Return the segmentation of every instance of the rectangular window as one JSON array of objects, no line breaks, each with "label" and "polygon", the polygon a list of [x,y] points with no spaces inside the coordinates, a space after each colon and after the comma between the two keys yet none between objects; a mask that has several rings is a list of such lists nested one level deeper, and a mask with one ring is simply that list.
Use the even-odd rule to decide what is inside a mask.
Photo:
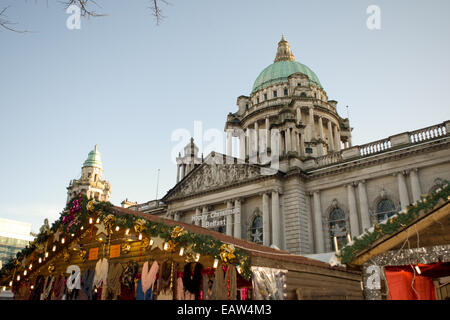
[{"label": "rectangular window", "polygon": [[277,97],[277,92],[275,89],[273,92],[273,96],[276,97]]},{"label": "rectangular window", "polygon": [[284,95],[287,96],[288,94],[288,89],[285,88],[284,91]]},{"label": "rectangular window", "polygon": [[267,100],[267,93],[265,93],[264,96],[264,100]]}]

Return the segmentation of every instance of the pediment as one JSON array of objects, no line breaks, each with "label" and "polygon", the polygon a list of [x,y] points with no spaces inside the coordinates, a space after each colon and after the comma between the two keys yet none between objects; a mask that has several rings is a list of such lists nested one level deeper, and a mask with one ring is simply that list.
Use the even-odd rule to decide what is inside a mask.
[{"label": "pediment", "polygon": [[260,166],[242,163],[225,164],[209,163],[205,162],[191,172],[182,180],[164,197],[165,201],[176,198],[183,197],[207,191],[242,182],[256,178],[262,175]]}]

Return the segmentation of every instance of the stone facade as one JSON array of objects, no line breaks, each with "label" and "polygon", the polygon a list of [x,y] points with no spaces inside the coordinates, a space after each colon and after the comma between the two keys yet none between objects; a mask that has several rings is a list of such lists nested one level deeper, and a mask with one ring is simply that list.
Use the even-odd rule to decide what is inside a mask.
[{"label": "stone facade", "polygon": [[[349,119],[341,118],[336,111],[336,101],[328,99],[316,76],[306,67],[296,62],[284,37],[279,44],[275,62],[266,73],[259,77],[250,96],[240,96],[237,100],[238,112],[228,114],[225,126],[227,137],[226,155],[213,152],[205,158],[199,158],[193,140],[185,149],[185,154],[178,157],[177,183],[163,198],[165,216],[180,221],[194,223],[238,237],[298,254],[309,254],[334,251],[334,235],[340,247],[350,236],[355,237],[381,220],[415,202],[425,193],[429,193],[440,180],[450,180],[450,121],[426,128],[398,134],[385,139],[358,146],[352,146]],[[231,157],[233,137],[239,137],[239,158]],[[286,73],[287,68],[300,68],[301,72]],[[228,209],[236,209],[233,214],[224,215]],[[212,224],[211,220],[221,220],[220,224]],[[274,171],[274,156],[278,164]]]}]

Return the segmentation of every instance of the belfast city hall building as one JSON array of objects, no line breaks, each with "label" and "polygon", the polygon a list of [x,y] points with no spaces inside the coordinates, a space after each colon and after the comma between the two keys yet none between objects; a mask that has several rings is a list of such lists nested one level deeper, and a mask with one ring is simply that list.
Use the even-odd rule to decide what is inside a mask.
[{"label": "belfast city hall building", "polygon": [[[306,66],[296,61],[287,41],[283,37],[278,44],[275,60],[258,75],[249,96],[242,95],[237,98],[237,110],[228,114],[225,124],[227,144],[225,153],[213,152],[203,157],[192,139],[177,159],[177,182],[163,198],[139,204],[123,201],[121,206],[219,231],[235,237],[298,254],[307,255],[332,252],[363,232],[420,199],[421,195],[431,193],[443,180],[450,180],[450,120],[428,127],[404,132],[362,145],[352,145],[352,129],[348,118],[342,118],[336,111],[337,102],[329,99],[316,74]],[[85,163],[81,179],[72,181],[69,187],[69,198],[82,190],[90,196],[108,200],[110,185],[101,179],[103,171],[99,151],[94,149]],[[232,156],[233,142],[240,142],[233,150],[239,150],[239,157]]]}]

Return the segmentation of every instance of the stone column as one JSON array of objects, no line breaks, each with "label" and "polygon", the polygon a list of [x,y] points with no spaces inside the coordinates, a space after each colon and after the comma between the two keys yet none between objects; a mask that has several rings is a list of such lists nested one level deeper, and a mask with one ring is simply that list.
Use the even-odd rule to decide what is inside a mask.
[{"label": "stone column", "polygon": [[269,205],[269,200],[267,192],[262,194],[262,198],[263,224],[263,245],[268,246],[270,246],[270,226]]},{"label": "stone column", "polygon": [[310,135],[310,139],[315,139],[315,135],[314,118],[314,114],[313,107],[310,107],[309,110],[309,119]]},{"label": "stone column", "polygon": [[287,128],[285,131],[286,147],[286,153],[290,152],[291,151],[292,151],[291,139],[291,135],[290,131],[291,132],[290,128]]},{"label": "stone column", "polygon": [[304,134],[302,133],[300,133],[300,155],[303,156],[305,155],[305,147]]},{"label": "stone column", "polygon": [[319,139],[320,137],[323,141],[324,140],[324,136],[323,125],[322,117],[320,117],[318,118],[319,134]]},{"label": "stone column", "polygon": [[249,154],[249,141],[248,137],[249,133],[248,134],[248,129],[245,129],[244,134],[244,138],[245,144],[244,142],[245,148],[245,156],[246,158]]},{"label": "stone column", "polygon": [[292,151],[296,152],[297,154],[298,152],[298,135],[295,129],[293,129],[291,137],[292,137]]},{"label": "stone column", "polygon": [[255,133],[255,142],[254,140],[255,146],[255,150],[254,148],[256,155],[255,153],[256,158],[258,158],[259,148],[259,126],[257,120],[254,125]]},{"label": "stone column", "polygon": [[338,129],[336,124],[335,126],[334,124],[333,129],[333,131],[335,140],[334,141],[335,149],[336,151],[340,151],[341,147],[340,142],[340,136],[337,129]]},{"label": "stone column", "polygon": [[185,164],[181,163],[181,178],[182,180],[185,176],[186,172],[185,168]]},{"label": "stone column", "polygon": [[[271,139],[270,124],[270,120],[268,116],[265,120],[266,136],[266,148],[270,148],[271,146]],[[267,154],[267,149],[266,152]]]},{"label": "stone column", "polygon": [[322,221],[322,213],[320,199],[320,192],[316,190],[313,194],[314,210],[314,225],[315,245],[316,253],[321,253],[325,252],[324,239]]},{"label": "stone column", "polygon": [[[204,217],[203,218],[201,221],[201,226],[205,228],[206,226],[207,219],[208,218]],[[208,211],[208,209],[205,205],[202,209],[202,215],[205,215]]]},{"label": "stone column", "polygon": [[180,213],[179,212],[175,212],[174,215],[174,219],[175,221],[179,221],[180,219]]},{"label": "stone column", "polygon": [[275,191],[272,191],[272,244],[276,246],[281,249],[281,245],[280,236],[281,230],[279,206],[279,194],[277,190],[273,190]]},{"label": "stone column", "polygon": [[[233,215],[230,214],[226,216],[226,234],[230,236],[234,235],[233,234]],[[227,201],[227,209],[231,209],[230,210],[233,208],[233,204],[232,201]]]},{"label": "stone column", "polygon": [[238,210],[238,212],[234,214],[234,237],[237,238],[241,238],[241,201],[240,199],[236,199],[234,203],[234,207]]},{"label": "stone column", "polygon": [[[200,208],[196,208],[195,216],[197,216],[197,217],[201,215],[201,211]],[[201,221],[199,220],[195,220],[194,224],[197,225],[201,225]]]},{"label": "stone column", "polygon": [[299,106],[296,110],[297,125],[298,124],[302,123],[301,122],[301,109]]},{"label": "stone column", "polygon": [[411,170],[409,176],[410,174],[411,190],[412,192],[413,202],[419,201],[422,193],[421,192],[421,190],[420,183],[418,175],[418,169],[416,168]]},{"label": "stone column", "polygon": [[357,211],[355,193],[354,189],[353,184],[349,184],[348,183],[347,188],[348,205],[349,209],[350,231],[351,237],[355,237],[359,235],[359,225]]},{"label": "stone column", "polygon": [[401,210],[405,210],[408,205],[410,204],[408,194],[406,182],[405,177],[403,172],[399,172],[397,173],[396,173],[398,185],[399,195],[401,207]]},{"label": "stone column", "polygon": [[239,136],[239,157],[241,160],[245,160],[246,155],[245,154],[245,136],[242,131],[241,134]]},{"label": "stone column", "polygon": [[180,166],[181,165],[177,164],[177,184],[180,180],[180,173],[181,169],[180,171]]},{"label": "stone column", "polygon": [[334,146],[334,142],[332,130],[332,125],[331,120],[328,119],[327,127],[328,131],[328,142],[330,147],[330,151],[334,151],[335,150]]},{"label": "stone column", "polygon": [[229,129],[228,128],[226,132],[227,136],[227,146],[226,148],[227,152],[227,156],[232,156],[232,131]]},{"label": "stone column", "polygon": [[369,212],[368,201],[365,182],[364,180],[360,180],[358,184],[358,189],[360,204],[360,209],[361,219],[362,229],[364,233],[365,229],[369,229],[371,225],[370,220],[370,216]]}]

